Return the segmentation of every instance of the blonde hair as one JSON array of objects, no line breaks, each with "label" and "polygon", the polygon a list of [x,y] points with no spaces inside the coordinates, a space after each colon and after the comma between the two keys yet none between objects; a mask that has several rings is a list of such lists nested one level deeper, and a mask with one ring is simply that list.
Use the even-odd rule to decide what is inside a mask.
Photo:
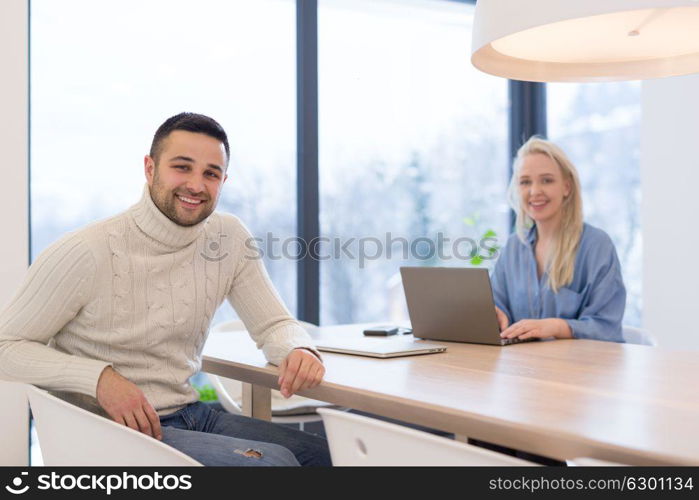
[{"label": "blonde hair", "polygon": [[548,285],[556,293],[561,288],[571,283],[574,277],[574,264],[583,229],[583,216],[581,192],[578,174],[576,169],[561,148],[549,141],[533,135],[518,151],[513,166],[513,175],[508,190],[508,196],[510,204],[516,214],[516,231],[521,241],[526,243],[528,231],[533,227],[534,221],[524,211],[519,188],[519,173],[525,157],[534,154],[543,154],[549,157],[559,168],[565,181],[569,182],[570,192],[563,200],[560,230],[556,233],[552,246],[546,258],[545,269],[548,274]]}]

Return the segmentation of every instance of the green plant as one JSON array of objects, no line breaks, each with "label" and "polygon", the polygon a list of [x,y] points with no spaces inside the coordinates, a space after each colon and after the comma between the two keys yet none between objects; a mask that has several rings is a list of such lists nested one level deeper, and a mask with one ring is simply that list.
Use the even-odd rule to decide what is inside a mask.
[{"label": "green plant", "polygon": [[200,401],[207,402],[218,401],[218,397],[216,391],[212,386],[207,384],[208,385],[200,386],[194,385],[194,387],[198,392],[200,397]]},{"label": "green plant", "polygon": [[[480,212],[476,212],[471,215],[463,218],[464,224],[473,228],[477,231],[480,229],[481,223]],[[497,233],[491,229],[486,229],[478,240],[482,242],[482,241],[488,238],[493,239],[497,239]],[[470,259],[471,265],[476,266],[482,265],[485,257],[479,252]],[[492,259],[500,248],[500,245],[493,245],[483,249],[488,251],[487,257]]]}]

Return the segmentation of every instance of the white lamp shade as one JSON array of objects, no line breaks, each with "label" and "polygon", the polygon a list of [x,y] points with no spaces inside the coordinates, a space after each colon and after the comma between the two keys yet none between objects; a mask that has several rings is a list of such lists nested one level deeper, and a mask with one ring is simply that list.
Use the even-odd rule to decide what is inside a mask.
[{"label": "white lamp shade", "polygon": [[477,0],[472,41],[472,65],[486,73],[518,80],[549,82],[574,82],[634,80],[682,75],[699,72],[699,0]]}]

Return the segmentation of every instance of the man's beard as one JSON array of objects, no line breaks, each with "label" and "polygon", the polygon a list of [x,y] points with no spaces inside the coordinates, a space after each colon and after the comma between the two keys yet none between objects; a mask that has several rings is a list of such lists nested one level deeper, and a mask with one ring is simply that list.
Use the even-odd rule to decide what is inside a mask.
[{"label": "man's beard", "polygon": [[[174,223],[180,226],[187,227],[194,226],[207,218],[213,211],[214,206],[211,201],[207,196],[196,195],[197,198],[206,198],[202,203],[199,215],[194,219],[188,220],[184,220],[178,215],[176,193],[169,191],[160,185],[156,167],[154,177],[153,184],[149,189],[151,198],[158,209],[169,219]],[[178,193],[185,197],[190,196],[188,193]]]}]

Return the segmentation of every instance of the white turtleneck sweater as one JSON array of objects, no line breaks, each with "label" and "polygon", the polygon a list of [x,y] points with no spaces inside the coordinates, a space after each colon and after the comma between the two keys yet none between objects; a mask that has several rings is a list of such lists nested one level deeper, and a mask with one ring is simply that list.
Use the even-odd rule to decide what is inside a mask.
[{"label": "white turtleneck sweater", "polygon": [[141,201],[123,213],[68,234],[46,249],[30,267],[26,279],[11,302],[0,315],[0,378],[28,383],[59,392],[61,396],[85,408],[102,413],[95,399],[97,382],[104,368],[110,365],[140,388],[160,415],[171,413],[198,399],[198,394],[187,380],[201,368],[201,354],[213,314],[226,297],[240,316],[253,339],[271,363],[278,364],[296,347],[314,348],[311,339],[289,313],[272,285],[255,248],[250,233],[237,217],[216,212],[195,226],[183,227],[172,222],[154,205],[146,185]]}]

